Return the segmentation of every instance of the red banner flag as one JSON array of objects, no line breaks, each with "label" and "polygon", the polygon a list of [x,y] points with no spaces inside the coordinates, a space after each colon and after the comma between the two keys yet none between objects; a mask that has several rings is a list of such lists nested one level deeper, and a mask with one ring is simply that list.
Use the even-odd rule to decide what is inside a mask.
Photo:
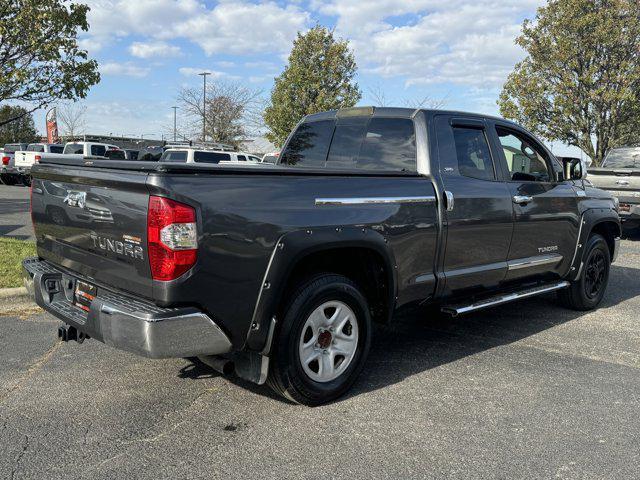
[{"label": "red banner flag", "polygon": [[58,134],[57,119],[56,108],[54,107],[47,112],[46,117],[46,121],[47,139],[48,143],[58,143]]}]

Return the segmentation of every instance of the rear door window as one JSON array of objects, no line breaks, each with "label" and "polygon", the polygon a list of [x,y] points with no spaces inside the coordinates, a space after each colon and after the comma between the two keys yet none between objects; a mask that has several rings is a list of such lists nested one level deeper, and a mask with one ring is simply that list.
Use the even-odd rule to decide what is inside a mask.
[{"label": "rear door window", "polygon": [[187,161],[187,151],[165,151],[160,160],[161,162],[184,163]]},{"label": "rear door window", "polygon": [[220,153],[216,152],[194,152],[194,162],[199,163],[205,163],[216,164],[222,161],[230,161],[231,158],[229,154]]},{"label": "rear door window", "polygon": [[322,120],[322,121],[303,123],[296,130],[288,143],[286,148],[281,157],[280,163],[292,166],[310,167],[323,168],[325,164],[334,128],[334,120]]},{"label": "rear door window", "polygon": [[105,156],[106,151],[106,147],[102,145],[92,145],[90,150],[90,154],[93,156]]},{"label": "rear door window", "polygon": [[84,150],[82,144],[67,144],[64,148],[64,153],[67,154],[83,154]]},{"label": "rear door window", "polygon": [[246,157],[243,155],[238,155],[237,158],[238,161],[246,161]]},{"label": "rear door window", "polygon": [[373,170],[416,171],[416,157],[417,159],[414,124],[412,120],[407,118],[372,118],[368,125],[367,132],[358,157],[358,168]]},{"label": "rear door window", "polygon": [[464,176],[474,178],[485,180],[495,180],[495,175],[490,151],[484,130],[480,129],[458,127],[454,127],[453,130],[459,173]]}]

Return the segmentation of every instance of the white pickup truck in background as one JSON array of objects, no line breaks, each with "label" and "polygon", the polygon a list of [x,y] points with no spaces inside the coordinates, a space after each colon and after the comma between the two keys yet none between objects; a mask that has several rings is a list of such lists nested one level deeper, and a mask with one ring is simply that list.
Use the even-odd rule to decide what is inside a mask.
[{"label": "white pickup truck in background", "polygon": [[14,164],[17,174],[20,176],[23,183],[29,184],[30,173],[31,167],[42,159],[43,154],[62,154],[64,147],[62,144],[39,143],[32,143],[27,146],[26,150],[16,151],[14,155]]}]

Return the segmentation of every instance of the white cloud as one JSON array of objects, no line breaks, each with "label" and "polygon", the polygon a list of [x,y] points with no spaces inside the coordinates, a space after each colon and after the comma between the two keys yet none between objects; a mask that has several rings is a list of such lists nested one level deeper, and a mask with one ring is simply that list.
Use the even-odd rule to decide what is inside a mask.
[{"label": "white cloud", "polygon": [[112,39],[134,35],[147,37],[157,42],[180,38],[185,39],[199,46],[208,55],[221,54],[280,53],[288,51],[297,32],[306,28],[310,22],[310,15],[295,5],[281,6],[275,2],[254,3],[231,0],[223,1],[210,8],[204,2],[195,0],[86,0],[91,8],[89,14],[90,32],[82,38],[84,43],[95,51]]},{"label": "white cloud", "polygon": [[108,62],[107,63],[101,64],[99,68],[101,74],[106,75],[135,77],[140,78],[147,76],[149,72],[149,68],[138,66],[129,62],[124,63]]},{"label": "white cloud", "polygon": [[[337,17],[337,35],[349,39],[355,51],[358,63],[363,71],[383,76],[404,78],[407,85],[455,84],[485,89],[496,89],[503,83],[512,67],[524,54],[514,43],[524,17],[531,14],[545,0],[451,0],[447,2],[432,0],[409,0],[401,2],[386,0],[363,2],[356,0],[336,0],[315,5],[321,13]],[[406,14],[411,18],[400,25],[394,25],[393,19]]]},{"label": "white cloud", "polygon": [[136,57],[145,59],[157,57],[175,57],[181,54],[181,49],[177,46],[168,44],[167,42],[161,41],[154,41],[150,42],[134,42],[129,47],[129,52]]}]

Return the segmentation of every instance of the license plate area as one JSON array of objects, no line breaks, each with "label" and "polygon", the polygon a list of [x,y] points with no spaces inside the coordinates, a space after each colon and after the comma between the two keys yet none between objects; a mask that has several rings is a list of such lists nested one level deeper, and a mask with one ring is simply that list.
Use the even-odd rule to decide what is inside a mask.
[{"label": "license plate area", "polygon": [[85,311],[89,311],[91,303],[96,296],[97,292],[97,286],[78,280],[76,283],[74,293],[74,304],[80,308]]}]

